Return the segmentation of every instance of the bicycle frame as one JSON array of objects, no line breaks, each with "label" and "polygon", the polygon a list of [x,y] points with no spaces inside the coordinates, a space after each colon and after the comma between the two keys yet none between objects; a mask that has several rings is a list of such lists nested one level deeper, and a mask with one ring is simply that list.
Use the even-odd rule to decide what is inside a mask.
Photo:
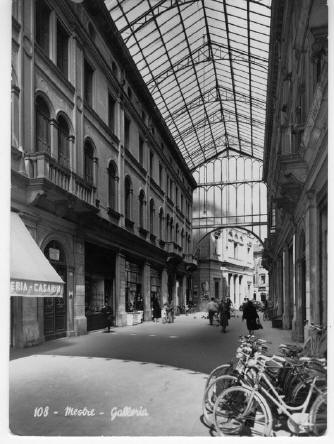
[{"label": "bicycle frame", "polygon": [[[308,394],[305,400],[301,405],[297,406],[293,406],[287,405],[278,393],[273,385],[269,379],[265,374],[263,369],[261,369],[257,379],[257,383],[252,387],[245,383],[246,382],[241,381],[241,385],[251,389],[253,393],[259,392],[268,399],[269,399],[290,419],[295,422],[299,426],[305,426],[305,424],[298,423],[293,417],[292,414],[295,412],[305,413],[315,388],[318,391],[315,384],[318,378],[319,377],[315,376],[310,386]],[[247,416],[251,407],[253,396],[251,396],[249,400],[248,404],[242,416]],[[269,391],[260,384],[261,380],[264,380],[269,387],[270,391]],[[271,391],[273,395],[269,392]]]}]

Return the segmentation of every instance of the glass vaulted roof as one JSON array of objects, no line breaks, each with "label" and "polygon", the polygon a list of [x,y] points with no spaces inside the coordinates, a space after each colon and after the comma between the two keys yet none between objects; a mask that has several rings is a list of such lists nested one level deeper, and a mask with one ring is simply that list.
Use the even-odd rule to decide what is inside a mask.
[{"label": "glass vaulted roof", "polygon": [[270,26],[271,0],[105,0],[106,5],[170,131],[190,169],[194,170],[228,149],[262,160],[263,153]]}]

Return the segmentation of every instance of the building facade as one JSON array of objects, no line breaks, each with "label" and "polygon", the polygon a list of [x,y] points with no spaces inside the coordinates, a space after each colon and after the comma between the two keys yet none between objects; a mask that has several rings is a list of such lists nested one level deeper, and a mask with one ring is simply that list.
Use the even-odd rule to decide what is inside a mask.
[{"label": "building facade", "polygon": [[270,296],[274,309],[274,321],[279,321],[283,328],[292,330],[293,339],[303,341],[307,336],[309,322],[327,325],[327,199],[328,109],[328,68],[327,55],[328,17],[326,0],[307,0],[296,2],[279,0],[272,3],[271,40],[269,66],[267,115],[265,137],[264,179],[268,186],[268,204],[269,222],[264,261],[269,272],[270,282]]},{"label": "building facade", "polygon": [[11,298],[11,342],[13,346],[33,345],[55,337],[82,334],[91,329],[104,327],[100,313],[101,308],[106,302],[112,307],[116,326],[151,319],[151,300],[154,295],[163,303],[168,298],[181,305],[191,286],[190,270],[192,262],[192,232],[191,228],[192,192],[196,184],[153,101],[103,2],[86,2],[79,4],[69,1],[34,0],[30,1],[13,1],[12,28],[12,120],[11,165],[12,177],[11,210],[18,213],[38,245],[65,283],[64,298]]},{"label": "building facade", "polygon": [[263,245],[259,242],[254,244],[253,248],[254,260],[253,288],[253,299],[263,302],[268,299],[269,293],[269,279],[268,270],[263,267],[262,261]]},{"label": "building facade", "polygon": [[253,247],[255,237],[246,231],[234,228],[224,229],[208,234],[200,243],[200,247],[198,251],[198,268],[193,273],[193,280],[194,300],[201,308],[205,309],[206,304],[211,297],[213,297],[218,300],[222,298],[230,297],[233,304],[237,309],[243,302],[244,298],[253,299],[253,276],[254,270]]}]

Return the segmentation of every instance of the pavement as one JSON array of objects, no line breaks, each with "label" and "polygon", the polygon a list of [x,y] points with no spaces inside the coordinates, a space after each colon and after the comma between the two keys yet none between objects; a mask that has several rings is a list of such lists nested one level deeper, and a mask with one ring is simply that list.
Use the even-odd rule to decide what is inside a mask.
[{"label": "pavement", "polygon": [[[208,320],[203,318],[201,312],[192,315],[176,317],[174,324],[156,324],[148,322],[135,326],[115,328],[109,334],[102,331],[91,332],[83,336],[57,339],[35,347],[11,351],[9,375],[9,425],[12,435],[29,436],[163,436],[210,437],[210,431],[202,422],[201,402],[207,376],[213,368],[223,362],[228,362],[234,355],[240,334],[247,334],[246,326],[240,317],[231,319],[227,333],[222,333],[219,327],[208,325]],[[271,328],[271,322],[264,321],[264,329],[255,334],[270,341],[270,350],[276,354],[280,343],[291,343],[290,332]]]}]

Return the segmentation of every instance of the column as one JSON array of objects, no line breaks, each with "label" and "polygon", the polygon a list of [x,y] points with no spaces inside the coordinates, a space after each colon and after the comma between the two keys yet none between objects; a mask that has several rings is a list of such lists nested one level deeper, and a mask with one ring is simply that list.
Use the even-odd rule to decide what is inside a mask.
[{"label": "column", "polygon": [[237,304],[238,304],[239,298],[239,275],[237,275],[239,274],[235,275],[235,290],[234,303]]},{"label": "column", "polygon": [[74,251],[75,271],[76,269],[75,278],[74,301],[73,307],[74,329],[74,334],[78,335],[87,333],[87,320],[85,314],[85,250],[84,239],[77,237],[79,238],[74,239]]},{"label": "column", "polygon": [[277,316],[281,316],[283,312],[283,276],[282,261],[282,257],[278,257],[277,268]]},{"label": "column", "polygon": [[116,326],[123,326],[127,324],[125,305],[125,290],[126,284],[125,261],[125,256],[119,253],[116,254],[115,275],[115,291],[116,289],[115,298],[115,320]]},{"label": "column", "polygon": [[293,340],[297,340],[297,289],[297,278],[296,251],[296,236],[294,233],[293,238],[293,290],[293,308],[292,329],[292,338]]},{"label": "column", "polygon": [[234,287],[235,289],[234,284],[235,280],[234,275],[231,274],[230,277],[230,298],[234,305],[236,303],[235,298],[235,292]]},{"label": "column", "polygon": [[283,329],[289,329],[290,327],[290,310],[289,306],[290,302],[289,287],[289,260],[288,247],[286,244],[283,250],[283,288],[282,286],[283,294],[283,310],[282,323]]},{"label": "column", "polygon": [[182,279],[182,292],[180,304],[181,306],[186,304],[187,286],[187,277],[185,274]]},{"label": "column", "polygon": [[144,320],[149,322],[152,318],[151,305],[151,288],[150,275],[151,277],[150,268],[150,264],[146,262],[143,267],[142,282],[142,289],[144,304]]},{"label": "column", "polygon": [[71,336],[75,335],[74,322],[74,278],[75,274],[74,272],[75,270],[73,266],[69,266],[68,268],[67,277],[67,336]]},{"label": "column", "polygon": [[161,278],[161,307],[168,299],[168,275],[167,270],[165,267],[162,271]]},{"label": "column", "polygon": [[315,193],[313,190],[306,193],[308,198],[305,219],[305,246],[306,268],[306,320],[310,322],[320,323],[320,314],[319,310],[320,306],[319,299],[319,252],[318,229],[317,210],[315,197]]}]

